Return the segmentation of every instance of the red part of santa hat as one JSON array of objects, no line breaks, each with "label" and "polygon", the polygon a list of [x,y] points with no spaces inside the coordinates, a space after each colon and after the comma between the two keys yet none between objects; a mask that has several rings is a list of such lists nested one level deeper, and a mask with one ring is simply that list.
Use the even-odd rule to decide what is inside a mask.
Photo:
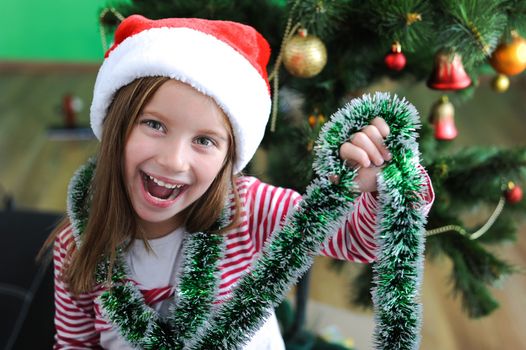
[{"label": "red part of santa hat", "polygon": [[237,156],[234,166],[235,172],[241,171],[252,157],[263,138],[271,107],[270,92],[266,69],[270,54],[270,49],[266,40],[252,27],[235,22],[210,20],[191,18],[175,18],[151,20],[139,15],[132,15],[121,22],[116,31],[114,44],[107,52],[97,77],[91,109],[91,125],[96,136],[100,139],[102,135],[103,123],[108,108],[116,91],[139,77],[150,76],[165,76],[187,83],[199,91],[213,98],[229,118],[233,129]]}]

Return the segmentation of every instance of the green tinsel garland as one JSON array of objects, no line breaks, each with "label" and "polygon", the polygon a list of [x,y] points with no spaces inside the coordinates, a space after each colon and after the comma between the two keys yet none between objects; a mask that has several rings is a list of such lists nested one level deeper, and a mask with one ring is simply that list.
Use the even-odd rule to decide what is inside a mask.
[{"label": "green tinsel garland", "polygon": [[[385,141],[394,158],[384,168],[379,176],[379,213],[377,217],[377,238],[378,246],[373,293],[376,319],[375,342],[378,349],[417,349],[420,341],[421,310],[418,295],[422,272],[425,216],[421,209],[423,199],[418,195],[424,183],[423,175],[418,167],[419,155],[416,139],[416,129],[419,125],[418,114],[411,104],[387,94],[377,93],[373,97],[366,95],[353,101],[335,113],[324,127],[315,147],[316,158],[313,166],[316,174],[302,201],[284,227],[274,234],[250,272],[243,277],[233,292],[233,297],[215,309],[211,307],[219,279],[217,265],[222,255],[223,237],[209,233],[193,233],[185,242],[186,258],[180,284],[174,297],[176,303],[169,318],[163,319],[152,309],[146,305],[140,291],[131,283],[125,281],[126,267],[120,250],[110,289],[101,295],[103,311],[131,344],[137,347],[151,349],[238,349],[250,339],[273,308],[282,301],[288,288],[308,269],[323,243],[340,225],[349,212],[358,193],[354,181],[357,171],[346,166],[339,156],[339,147],[352,134],[363,128],[375,117],[383,117],[389,125],[392,132]],[[72,181],[69,210],[78,244],[86,218],[85,192],[94,169],[92,163],[79,172]],[[107,262],[102,262],[98,272],[98,281],[107,274]]]},{"label": "green tinsel garland", "polygon": [[[219,280],[218,263],[223,254],[224,246],[224,237],[217,234],[196,232],[191,234],[189,239],[184,240],[185,261],[180,283],[176,290],[176,301],[168,320],[162,320],[155,310],[145,304],[144,299],[139,289],[132,283],[126,281],[127,271],[122,249],[118,249],[116,262],[112,272],[112,287],[100,296],[104,313],[118,328],[123,337],[136,347],[147,349],[182,349],[186,338],[190,337],[201,323],[205,321],[211,308]],[[78,247],[81,243],[81,235],[87,222],[89,197],[89,188],[96,164],[95,160],[91,159],[77,171],[70,184],[68,191],[68,214],[72,222],[73,231]],[[107,283],[109,261],[102,261],[97,268],[96,283]],[[225,209],[213,230],[226,225],[231,211]]]}]

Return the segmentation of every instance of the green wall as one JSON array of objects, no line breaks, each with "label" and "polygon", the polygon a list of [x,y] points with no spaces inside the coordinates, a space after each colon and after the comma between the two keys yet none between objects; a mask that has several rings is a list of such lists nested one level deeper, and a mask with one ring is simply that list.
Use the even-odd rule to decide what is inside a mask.
[{"label": "green wall", "polygon": [[0,61],[14,61],[18,60],[27,61],[63,62],[98,62],[102,60],[103,52],[98,23],[98,15],[100,10],[106,6],[109,0],[0,0],[0,23],[2,23],[2,29],[0,33]]}]

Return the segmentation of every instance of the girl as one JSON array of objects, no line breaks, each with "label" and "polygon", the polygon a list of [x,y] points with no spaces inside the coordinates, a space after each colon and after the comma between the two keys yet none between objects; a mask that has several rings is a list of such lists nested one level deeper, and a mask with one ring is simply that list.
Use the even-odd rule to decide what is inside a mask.
[{"label": "girl", "polygon": [[[270,109],[269,87],[265,68],[269,57],[268,43],[252,28],[238,23],[195,19],[164,19],[154,21],[135,15],[124,20],[117,29],[114,44],[107,53],[97,77],[91,109],[91,122],[94,133],[101,141],[97,160],[75,175],[70,185],[68,197],[68,217],[54,232],[56,348],[93,348],[128,349],[132,347],[122,324],[111,322],[100,297],[115,276],[137,288],[148,306],[164,318],[177,299],[183,261],[193,232],[220,232],[224,238],[224,250],[218,261],[218,278],[214,304],[220,304],[229,297],[237,282],[250,267],[271,234],[280,227],[301,199],[294,191],[268,185],[255,178],[238,175],[256,151],[263,136]],[[340,156],[350,164],[361,167],[357,180],[362,192],[347,220],[324,245],[322,253],[335,258],[361,262],[373,262],[375,245],[373,235],[376,205],[375,194],[377,169],[391,157],[383,142],[390,130],[382,119],[378,118],[340,147]],[[249,349],[285,349],[275,316],[271,315],[244,348]],[[428,204],[423,210],[429,210],[434,195],[429,181],[422,193]],[[225,208],[229,210],[226,220],[220,221]]]}]

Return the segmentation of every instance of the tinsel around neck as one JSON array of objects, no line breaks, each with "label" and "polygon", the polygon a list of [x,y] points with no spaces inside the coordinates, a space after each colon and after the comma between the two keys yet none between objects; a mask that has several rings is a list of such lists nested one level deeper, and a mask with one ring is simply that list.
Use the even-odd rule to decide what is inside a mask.
[{"label": "tinsel around neck", "polygon": [[[222,255],[222,236],[206,233],[190,234],[185,246],[185,261],[180,285],[175,296],[175,306],[167,319],[163,319],[152,309],[145,305],[144,298],[134,285],[126,280],[126,267],[120,250],[116,266],[122,272],[114,275],[113,286],[101,296],[103,311],[127,341],[137,348],[156,349],[238,349],[252,337],[273,307],[282,301],[287,291],[311,265],[322,244],[341,224],[351,209],[357,194],[355,180],[357,171],[346,166],[339,157],[339,148],[351,135],[364,127],[375,117],[383,117],[389,125],[391,132],[385,143],[394,157],[384,168],[379,177],[379,212],[377,216],[377,261],[375,265],[373,297],[376,321],[375,344],[378,349],[417,349],[420,338],[421,308],[417,297],[422,274],[425,214],[420,210],[422,199],[418,194],[424,183],[423,176],[418,168],[419,156],[416,140],[416,129],[419,125],[418,114],[411,104],[387,94],[378,93],[373,96],[366,95],[353,101],[332,115],[330,121],[325,124],[315,147],[314,177],[299,206],[283,227],[273,234],[256,263],[233,290],[232,298],[217,307],[211,307],[218,282],[217,264]],[[79,246],[87,217],[86,194],[95,165],[93,161],[79,171],[71,183],[68,210]]]}]

